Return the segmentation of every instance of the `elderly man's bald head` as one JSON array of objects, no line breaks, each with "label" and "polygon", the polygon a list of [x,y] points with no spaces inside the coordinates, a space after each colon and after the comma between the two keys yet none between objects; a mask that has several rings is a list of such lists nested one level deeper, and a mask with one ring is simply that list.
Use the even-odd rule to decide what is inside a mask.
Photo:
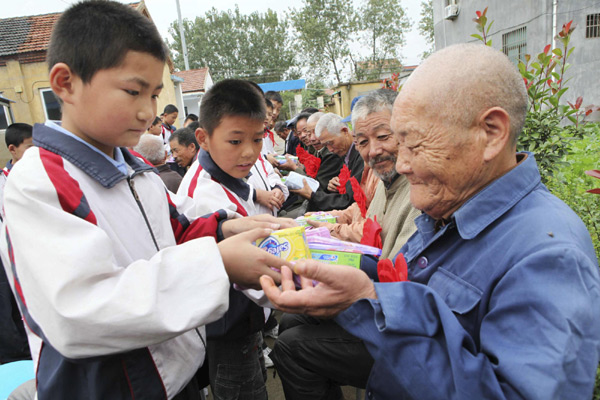
[{"label": "elderly man's bald head", "polygon": [[503,53],[482,44],[461,44],[450,46],[431,55],[416,69],[402,88],[401,95],[413,91],[418,92],[431,111],[450,121],[470,126],[481,113],[493,107],[501,107],[508,113],[510,120],[512,143],[514,145],[523,127],[527,110],[527,93],[522,77],[516,68]]}]

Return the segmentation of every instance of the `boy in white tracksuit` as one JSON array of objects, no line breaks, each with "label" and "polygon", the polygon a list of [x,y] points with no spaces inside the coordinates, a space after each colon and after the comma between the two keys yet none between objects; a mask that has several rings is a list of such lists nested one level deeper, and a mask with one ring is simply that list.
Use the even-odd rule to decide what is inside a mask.
[{"label": "boy in white tracksuit", "polygon": [[[67,10],[55,25],[48,53],[51,87],[63,105],[62,127],[50,122],[34,126],[34,145],[12,171],[5,188],[5,228],[1,237],[3,262],[27,326],[30,346],[36,367],[38,399],[145,399],[198,398],[193,376],[204,358],[204,325],[219,318],[228,308],[227,293],[231,280],[245,286],[256,286],[260,273],[275,274],[269,267],[256,261],[265,256],[250,243],[268,232],[256,230],[215,243],[252,222],[226,219],[232,214],[222,210],[197,218],[199,209],[186,199],[177,199],[167,192],[158,175],[124,148],[134,146],[156,114],[156,98],[162,87],[162,74],[167,55],[155,26],[130,6],[104,1],[80,2]],[[234,259],[234,249],[245,252],[245,262]],[[275,257],[267,262],[273,267],[281,263]]]}]

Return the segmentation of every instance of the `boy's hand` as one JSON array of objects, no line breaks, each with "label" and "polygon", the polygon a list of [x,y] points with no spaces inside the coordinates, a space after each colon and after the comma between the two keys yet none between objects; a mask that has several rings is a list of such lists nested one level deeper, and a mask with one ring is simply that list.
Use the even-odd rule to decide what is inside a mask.
[{"label": "boy's hand", "polygon": [[267,160],[272,166],[277,167],[279,164],[277,160],[275,159],[274,154],[267,154],[266,157]]},{"label": "boy's hand", "polygon": [[327,188],[330,192],[338,192],[339,182],[339,177],[335,176],[337,177],[333,177],[328,183]]},{"label": "boy's hand", "polygon": [[285,197],[282,191],[277,189],[278,190],[272,190],[270,193],[269,207],[274,207],[280,210],[285,200]]},{"label": "boy's hand", "polygon": [[302,189],[300,189],[294,190],[290,189],[290,192],[298,194],[301,197],[305,199],[310,200],[313,191],[312,190],[305,179],[303,179],[303,183],[304,185]]},{"label": "boy's hand", "polygon": [[290,228],[298,225],[293,219],[287,218],[278,218],[268,214],[257,215],[248,217],[231,219],[224,221],[221,227],[224,238],[228,238],[237,234],[257,228],[276,230]]},{"label": "boy's hand", "polygon": [[218,243],[219,250],[227,273],[229,277],[230,282],[249,288],[260,289],[260,285],[259,280],[261,276],[268,276],[271,282],[275,282],[279,283],[281,279],[280,273],[270,268],[279,270],[285,265],[290,266],[289,262],[273,255],[258,247],[253,244],[257,240],[268,236],[272,231],[268,229],[253,229],[253,230],[239,234]]},{"label": "boy's hand", "polygon": [[275,190],[267,191],[259,189],[255,189],[257,196],[257,202],[264,206],[271,208],[274,207],[280,209],[284,202],[285,198],[281,190]]}]

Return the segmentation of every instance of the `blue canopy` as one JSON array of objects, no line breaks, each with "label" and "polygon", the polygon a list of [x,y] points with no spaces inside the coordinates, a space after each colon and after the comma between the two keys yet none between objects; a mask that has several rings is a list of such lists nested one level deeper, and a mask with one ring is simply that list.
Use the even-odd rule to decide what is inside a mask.
[{"label": "blue canopy", "polygon": [[305,79],[301,79],[295,80],[273,82],[257,84],[264,92],[271,91],[282,91],[293,90],[304,89],[306,85]]}]

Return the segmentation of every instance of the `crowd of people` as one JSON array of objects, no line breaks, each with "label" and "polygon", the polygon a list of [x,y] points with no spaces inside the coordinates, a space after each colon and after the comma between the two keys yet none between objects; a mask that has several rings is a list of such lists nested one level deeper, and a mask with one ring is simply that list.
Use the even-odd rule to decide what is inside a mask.
[{"label": "crowd of people", "polygon": [[[287,399],[343,399],[342,384],[366,389],[367,399],[568,399],[591,397],[600,353],[600,281],[598,263],[589,235],[580,219],[542,185],[533,153],[517,152],[516,145],[527,111],[527,93],[519,73],[504,54],[484,45],[454,45],[433,54],[414,71],[399,93],[381,88],[354,99],[350,117],[308,107],[288,120],[281,118],[282,96],[246,80],[230,79],[215,83],[204,95],[198,115],[186,114],[182,128],[176,128],[180,110],[170,104],[157,116],[157,99],[168,54],[154,24],[129,6],[107,1],[87,1],[71,6],[55,24],[48,53],[50,86],[62,105],[62,120],[32,126],[17,122],[6,129],[6,143],[12,158],[0,177],[2,288],[1,363],[32,357],[37,378],[14,391],[12,399],[200,399],[209,385],[214,399],[267,399],[267,367],[277,369]],[[312,228],[326,228],[334,238],[381,248],[380,258],[363,256],[360,268],[325,264],[312,260],[286,261],[254,245],[275,230],[298,226],[293,218],[324,210],[337,218],[335,222],[308,221]],[[300,173],[303,187],[290,189],[281,178]],[[272,350],[264,340],[268,334],[276,339]]]}]

